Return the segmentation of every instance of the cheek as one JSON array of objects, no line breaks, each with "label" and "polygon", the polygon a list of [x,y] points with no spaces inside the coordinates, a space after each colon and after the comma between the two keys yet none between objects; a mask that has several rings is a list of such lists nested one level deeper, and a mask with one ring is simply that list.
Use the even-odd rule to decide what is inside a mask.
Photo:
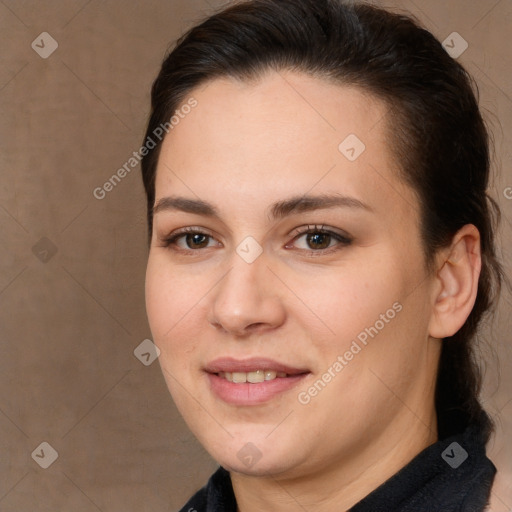
[{"label": "cheek", "polygon": [[165,332],[171,328],[172,324],[169,317],[169,306],[172,306],[172,297],[169,292],[172,288],[169,278],[165,273],[160,271],[160,267],[155,260],[155,258],[150,256],[148,262],[146,273],[145,288],[145,292],[146,310],[151,331],[154,338],[154,342],[158,345],[160,341],[164,336]]},{"label": "cheek", "polygon": [[[367,261],[359,264],[350,265],[350,270],[343,268],[323,274],[319,272],[314,275],[304,273],[295,275],[294,291],[300,300],[297,304],[297,317],[299,309],[308,314],[302,314],[302,323],[308,322],[311,329],[315,325],[332,340],[324,346],[332,351],[345,350],[347,345],[360,334],[364,342],[366,330],[371,328],[378,322],[377,327],[379,331],[387,330],[396,315],[392,305],[403,297],[403,276],[398,274],[390,264],[386,269],[379,267],[379,262]],[[380,318],[384,314],[384,321]]]},{"label": "cheek", "polygon": [[[160,350],[159,363],[169,391],[178,409],[184,418],[193,418],[201,413],[200,407],[194,400],[190,400],[190,395],[186,390],[193,389],[197,382],[194,377],[198,369],[193,367],[193,362],[199,354],[199,345],[200,335],[198,331],[200,324],[196,316],[200,313],[200,299],[198,287],[193,285],[178,272],[170,270],[167,263],[156,257],[150,256],[147,269],[145,290],[147,315],[154,342]],[[190,289],[196,293],[187,293]]]},{"label": "cheek", "polygon": [[201,310],[200,300],[205,293],[196,286],[192,286],[186,278],[180,277],[179,273],[172,272],[166,268],[165,262],[159,261],[157,257],[149,257],[146,275],[145,294],[147,315],[154,342],[162,352],[161,357],[162,362],[181,360],[183,356],[194,350],[198,339],[196,335],[194,326],[200,326],[195,319]]}]

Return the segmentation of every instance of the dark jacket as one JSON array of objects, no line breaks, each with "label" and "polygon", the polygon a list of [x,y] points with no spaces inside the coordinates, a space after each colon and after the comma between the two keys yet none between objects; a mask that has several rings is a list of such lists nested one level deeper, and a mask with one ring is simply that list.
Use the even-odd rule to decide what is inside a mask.
[{"label": "dark jacket", "polygon": [[[496,470],[494,465],[485,455],[484,424],[487,417],[482,412],[481,420],[470,425],[461,433],[448,437],[426,448],[397,473],[351,508],[349,512],[483,512],[488,504],[490,493]],[[180,512],[236,512],[237,508],[229,474],[224,468],[220,467],[211,477],[206,485],[190,499]]]}]

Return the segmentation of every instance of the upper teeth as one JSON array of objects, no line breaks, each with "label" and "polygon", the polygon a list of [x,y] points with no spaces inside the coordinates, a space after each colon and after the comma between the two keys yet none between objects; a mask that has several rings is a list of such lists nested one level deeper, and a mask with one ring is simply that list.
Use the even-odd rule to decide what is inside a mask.
[{"label": "upper teeth", "polygon": [[287,377],[287,374],[284,372],[278,372],[271,370],[255,370],[257,371],[245,372],[221,372],[217,374],[221,377],[224,378],[230,382],[239,383],[259,383],[264,381],[273,380],[278,377]]}]

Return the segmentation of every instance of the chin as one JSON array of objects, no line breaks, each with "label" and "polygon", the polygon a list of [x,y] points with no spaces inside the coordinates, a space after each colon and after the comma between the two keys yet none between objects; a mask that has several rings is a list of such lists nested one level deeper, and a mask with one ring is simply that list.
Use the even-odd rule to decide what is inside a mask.
[{"label": "chin", "polygon": [[222,467],[231,472],[235,472],[246,476],[261,477],[277,476],[289,472],[296,467],[287,463],[283,463],[283,461],[275,460],[275,456],[270,459],[265,461],[261,459],[252,466],[246,464],[237,459],[233,460],[233,458],[227,458],[224,460],[217,460]]},{"label": "chin", "polygon": [[301,464],[300,455],[297,451],[298,447],[304,448],[301,442],[291,447],[279,439],[269,440],[260,434],[259,439],[252,442],[246,440],[251,438],[246,436],[242,438],[234,437],[227,443],[216,442],[211,444],[207,443],[202,443],[213,458],[225,469],[249,476],[274,476],[288,472],[296,473],[298,468]]}]

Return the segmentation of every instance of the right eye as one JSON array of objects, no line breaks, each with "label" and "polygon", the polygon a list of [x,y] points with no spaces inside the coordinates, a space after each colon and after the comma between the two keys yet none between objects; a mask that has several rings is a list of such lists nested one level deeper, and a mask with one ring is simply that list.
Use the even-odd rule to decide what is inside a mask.
[{"label": "right eye", "polygon": [[197,228],[188,227],[190,228],[185,228],[173,233],[163,240],[163,246],[173,250],[189,252],[216,246],[212,236]]}]

